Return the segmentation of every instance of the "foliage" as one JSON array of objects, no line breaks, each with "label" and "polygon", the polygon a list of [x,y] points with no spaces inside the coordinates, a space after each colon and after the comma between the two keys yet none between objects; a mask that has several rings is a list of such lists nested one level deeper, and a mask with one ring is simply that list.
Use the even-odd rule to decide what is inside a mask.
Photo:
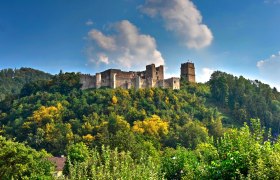
[{"label": "foliage", "polygon": [[28,83],[40,80],[47,80],[51,78],[51,74],[45,73],[41,71],[29,68],[21,68],[19,69],[4,69],[0,71],[0,101],[4,99],[8,96],[10,95],[14,95],[18,94],[23,86],[27,83]]},{"label": "foliage", "polygon": [[[207,141],[209,133],[217,137],[221,134],[222,128],[221,119],[216,109],[205,106],[205,100],[209,92],[204,85],[187,85],[182,90],[178,91],[156,88],[135,90],[135,89],[126,90],[122,89],[94,89],[83,91],[78,88],[80,85],[77,80],[78,74],[70,73],[60,74],[55,76],[46,84],[42,86],[38,85],[39,89],[25,92],[33,92],[30,94],[27,93],[19,99],[4,100],[2,105],[10,104],[4,108],[0,105],[1,112],[0,115],[0,125],[3,134],[8,137],[16,137],[19,142],[27,141],[29,145],[38,150],[45,149],[54,155],[60,155],[65,154],[65,149],[73,143],[83,142],[90,147],[106,145],[113,148],[118,147],[119,150],[128,150],[133,153],[133,157],[140,157],[139,150],[143,149],[142,143],[150,143],[158,150],[167,146],[176,147],[177,143],[188,148],[195,148],[196,144]],[[196,96],[196,91],[199,91],[200,96]],[[188,93],[188,89],[192,89],[192,93]],[[66,82],[72,79],[68,84]]]},{"label": "foliage", "polygon": [[154,162],[152,157],[143,156],[138,160],[134,160],[129,152],[120,152],[116,149],[112,150],[108,147],[102,146],[101,152],[95,149],[92,149],[89,154],[89,157],[83,162],[79,162],[75,161],[70,163],[69,173],[68,178],[71,179],[101,179],[99,180],[106,179],[126,179],[130,180],[137,179],[162,179],[162,176],[159,170],[159,165]]},{"label": "foliage", "polygon": [[[151,178],[186,179],[279,179],[280,170],[280,142],[276,137],[279,130],[280,106],[280,96],[276,89],[272,89],[258,81],[250,81],[241,77],[237,78],[225,73],[215,72],[208,84],[198,84],[183,82],[180,90],[163,89],[159,88],[135,89],[98,89],[80,90],[79,74],[73,73],[61,73],[46,81],[45,80],[28,83],[23,88],[19,97],[13,96],[7,96],[0,104],[0,133],[7,138],[16,138],[17,141],[26,143],[37,150],[44,149],[56,156],[67,155],[67,161],[64,172],[71,179],[147,179]],[[269,128],[272,129],[273,136],[271,136]],[[227,128],[223,126],[226,122]],[[242,127],[243,122],[247,123]]]},{"label": "foliage", "polygon": [[173,149],[169,148],[165,150],[161,163],[162,165],[161,169],[164,174],[166,179],[181,179],[184,177],[188,177],[188,179],[194,179],[196,176],[196,171],[198,170],[196,166],[197,158],[194,153],[184,148],[179,146],[177,149]]},{"label": "foliage", "polygon": [[135,120],[134,125],[132,128],[133,131],[141,134],[145,134],[153,136],[158,138],[159,137],[168,134],[168,123],[161,120],[159,116],[153,115],[151,118],[147,118],[143,121],[136,121]]},{"label": "foliage", "polygon": [[87,160],[89,157],[89,150],[87,146],[84,143],[80,142],[81,143],[74,144],[69,146],[67,152],[67,160],[64,167],[63,172],[64,174],[69,175],[71,170],[70,171],[71,164],[78,164],[87,161]]},{"label": "foliage", "polygon": [[[117,149],[111,150],[102,146],[101,151],[94,149],[90,150],[87,160],[70,162],[70,170],[69,179],[116,179],[120,178],[129,179],[158,179],[163,177],[166,179],[279,179],[280,169],[280,141],[273,143],[264,138],[268,136],[260,125],[260,121],[256,119],[251,119],[251,128],[245,124],[240,130],[236,129],[232,129],[228,131],[216,142],[210,140],[205,143],[201,143],[197,145],[195,151],[179,146],[175,149],[171,148],[165,148],[159,161],[153,156],[141,156],[138,160],[133,158],[129,152],[119,152]],[[81,147],[81,145],[73,145],[77,147]]]},{"label": "foliage", "polygon": [[199,122],[193,121],[191,121],[187,123],[182,127],[178,127],[178,134],[180,142],[179,144],[184,146],[185,147],[190,147],[194,149],[197,145],[203,142],[207,142],[208,139],[208,135],[207,128],[203,126],[203,124]]},{"label": "foliage", "polygon": [[21,97],[28,96],[32,94],[34,94],[39,91],[56,92],[58,92],[62,94],[66,94],[70,93],[73,89],[80,89],[82,85],[80,83],[80,75],[75,73],[62,73],[62,72],[52,77],[51,80],[47,81],[48,80],[42,81],[35,81],[30,83],[26,83],[21,90],[20,95]]},{"label": "foliage", "polygon": [[230,130],[223,135],[215,144],[212,140],[206,143],[202,143],[197,146],[195,150],[188,150],[178,146],[176,149],[165,149],[162,160],[162,172],[164,172],[167,179],[279,179],[280,169],[279,154],[280,156],[279,142],[272,143],[270,140],[264,140],[266,136],[264,129],[260,125],[260,120],[252,119],[253,128],[250,130],[249,126],[245,124],[240,130],[234,129]]},{"label": "foliage", "polygon": [[[260,120],[252,120],[252,123],[256,125],[251,132],[249,126],[246,125],[239,130],[234,129],[224,135],[224,137],[218,142],[216,146],[218,153],[218,158],[207,165],[208,172],[207,174],[208,178],[215,179],[225,178],[228,179],[240,179],[244,178],[261,179],[280,179],[279,175],[280,171],[279,166],[280,165],[277,156],[279,156],[280,151],[278,150],[279,143],[272,144],[269,140],[264,140],[265,135],[263,129],[260,125]],[[270,161],[272,157],[276,158],[274,162]]]},{"label": "foliage", "polygon": [[1,136],[0,137],[0,179],[52,179],[52,173],[55,167],[46,159],[47,153],[43,151],[38,152],[21,143],[14,142],[5,138]]},{"label": "foliage", "polygon": [[226,123],[231,124],[237,124],[241,125],[245,122],[249,123],[249,119],[253,118],[257,118],[261,119],[261,124],[268,128],[272,128],[272,132],[276,137],[279,133],[280,117],[280,94],[275,88],[271,89],[269,85],[264,84],[257,80],[254,81],[248,80],[241,76],[239,77],[235,77],[231,75],[218,71],[213,73],[209,82],[210,87],[211,91],[212,100],[215,101],[219,108],[231,116],[233,120]]},{"label": "foliage", "polygon": [[67,154],[70,161],[73,162],[83,162],[87,159],[89,155],[89,154],[88,150],[89,151],[87,146],[81,142],[82,143],[79,143],[72,145],[68,148],[68,154]]}]

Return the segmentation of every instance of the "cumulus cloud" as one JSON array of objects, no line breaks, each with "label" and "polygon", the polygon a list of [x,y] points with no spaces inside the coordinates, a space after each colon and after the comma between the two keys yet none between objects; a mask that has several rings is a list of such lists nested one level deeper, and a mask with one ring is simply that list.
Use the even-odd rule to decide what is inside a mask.
[{"label": "cumulus cloud", "polygon": [[210,45],[213,39],[213,36],[211,31],[206,25],[202,23],[202,17],[199,11],[196,7],[191,0],[146,0],[145,4],[139,8],[141,11],[151,17],[159,16],[163,19],[165,24],[165,28],[169,31],[174,32],[182,42],[185,45],[189,48],[193,48],[198,49],[203,48]]},{"label": "cumulus cloud", "polygon": [[203,83],[209,81],[211,76],[214,71],[213,69],[207,68],[202,68],[201,72],[198,74],[197,78],[197,82],[201,82]]},{"label": "cumulus cloud", "polygon": [[89,19],[85,24],[88,26],[90,26],[94,24],[92,20]]},{"label": "cumulus cloud", "polygon": [[95,30],[91,30],[88,34],[88,35],[92,40],[96,42],[99,47],[105,50],[112,51],[116,49],[116,45],[114,37],[107,36],[103,34],[103,33],[99,31],[94,29]]},{"label": "cumulus cloud", "polygon": [[161,54],[157,49],[156,40],[149,35],[141,34],[135,25],[125,19],[112,25],[110,29],[112,34],[105,34],[100,31],[95,29],[91,30],[88,34],[88,39],[90,43],[86,50],[88,58],[90,63],[101,64],[113,64],[116,68],[129,69],[133,67],[135,69],[141,68],[142,69],[148,64],[164,65],[164,60]]},{"label": "cumulus cloud", "polygon": [[269,58],[262,60],[261,60],[257,62],[257,68],[259,69],[261,76],[265,79],[270,82],[271,85],[277,87],[278,90],[280,90],[280,78],[279,80],[280,74],[280,70],[279,72],[280,66],[280,52],[276,53],[278,54],[274,54],[269,57]]}]

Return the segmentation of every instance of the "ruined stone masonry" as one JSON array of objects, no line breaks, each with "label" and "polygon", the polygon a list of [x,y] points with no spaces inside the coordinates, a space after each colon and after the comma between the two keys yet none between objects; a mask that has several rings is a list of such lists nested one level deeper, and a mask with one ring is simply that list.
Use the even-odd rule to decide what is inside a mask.
[{"label": "ruined stone masonry", "polygon": [[[105,87],[114,88],[121,87],[119,88],[129,89],[133,87],[136,89],[145,88],[158,87],[176,89],[180,89],[180,77],[173,77],[168,79],[164,79],[164,66],[162,65],[157,67],[153,64],[146,66],[146,71],[131,71],[127,72],[116,69],[109,69],[100,73],[96,73],[96,75],[82,74],[80,80],[82,84],[82,89],[97,88]],[[195,82],[195,70],[194,63],[189,62],[181,64],[181,78],[189,82]]]},{"label": "ruined stone masonry", "polygon": [[181,78],[186,80],[188,82],[195,82],[195,70],[194,63],[186,62],[188,63],[185,63],[181,64]]}]

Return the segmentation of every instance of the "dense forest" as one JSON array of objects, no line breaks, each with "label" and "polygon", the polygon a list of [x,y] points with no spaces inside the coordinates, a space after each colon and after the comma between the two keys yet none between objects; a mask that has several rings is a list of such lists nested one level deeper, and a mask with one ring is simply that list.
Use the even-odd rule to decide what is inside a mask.
[{"label": "dense forest", "polygon": [[208,84],[211,90],[211,101],[214,102],[213,106],[218,106],[220,111],[224,113],[229,115],[229,120],[225,120],[224,123],[234,124],[237,125],[241,125],[245,122],[249,122],[251,118],[258,118],[261,120],[261,124],[267,128],[271,128],[274,136],[278,136],[279,132],[280,122],[280,94],[276,88],[271,89],[269,85],[262,83],[257,80],[248,80],[241,76],[240,78],[221,72],[214,72]]},{"label": "dense forest", "polygon": [[52,75],[49,74],[41,71],[29,68],[21,68],[19,69],[4,69],[0,71],[0,100],[2,100],[8,95],[14,95],[18,94],[23,86],[27,83],[40,80],[46,80],[50,79]]},{"label": "dense forest", "polygon": [[[187,83],[183,79],[180,90],[163,89],[159,88],[139,89],[96,89],[80,90],[81,85],[79,75],[75,73],[63,73],[47,78],[43,78],[25,83],[20,91],[14,92],[15,96],[9,96],[0,102],[0,146],[2,150],[0,154],[0,179],[30,179],[52,179],[53,165],[46,161],[46,157],[65,155],[68,159],[63,171],[66,179],[196,179],[280,179],[280,144],[278,140],[280,116],[280,94],[276,89],[257,81],[248,80],[243,77],[237,77],[221,72],[214,72],[208,82],[204,84]],[[39,167],[45,171],[38,171]]]}]

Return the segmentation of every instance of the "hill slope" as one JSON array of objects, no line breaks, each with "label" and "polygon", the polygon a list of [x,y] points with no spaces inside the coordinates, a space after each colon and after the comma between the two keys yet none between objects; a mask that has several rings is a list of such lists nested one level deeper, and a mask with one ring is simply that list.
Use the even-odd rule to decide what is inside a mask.
[{"label": "hill slope", "polygon": [[[38,150],[45,149],[54,155],[66,154],[74,164],[67,166],[65,173],[73,176],[83,172],[89,177],[115,178],[114,172],[122,176],[129,166],[136,166],[137,174],[141,174],[141,169],[147,172],[147,167],[156,167],[149,172],[159,177],[164,175],[165,179],[179,179],[183,177],[187,179],[240,179],[246,177],[255,178],[263,175],[268,178],[279,177],[280,171],[280,144],[273,139],[263,125],[268,126],[277,136],[280,110],[279,105],[279,92],[260,82],[247,80],[242,77],[237,77],[221,72],[215,72],[207,84],[190,84],[183,82],[180,90],[163,89],[159,88],[139,89],[96,89],[80,90],[79,74],[73,73],[60,74],[53,76],[51,80],[35,81],[25,84],[18,97],[12,97],[0,102],[0,134],[8,138],[14,138],[18,141],[25,142],[30,146]],[[120,163],[128,165],[119,169],[115,163],[118,158]],[[227,124],[228,128],[223,128],[223,123]],[[245,121],[250,125],[242,126]],[[109,166],[115,168],[113,173]],[[100,173],[92,173],[92,169]]]},{"label": "hill slope", "polygon": [[272,128],[272,132],[276,137],[279,133],[280,123],[280,94],[275,88],[271,89],[269,85],[264,84],[257,80],[253,81],[252,80],[248,80],[241,76],[237,77],[223,72],[216,72],[212,74],[209,84],[211,91],[211,97],[212,105],[218,107],[222,112],[226,112],[230,116],[230,120],[226,123],[233,124],[237,124],[241,125],[245,122],[248,123],[251,118],[260,118],[262,125],[268,128]]},{"label": "hill slope", "polygon": [[35,81],[40,80],[44,80],[49,79],[53,76],[52,75],[41,71],[30,68],[22,68],[18,69],[4,69],[0,71],[0,101],[4,99],[6,95],[13,94],[18,94],[23,86],[24,84]]}]

